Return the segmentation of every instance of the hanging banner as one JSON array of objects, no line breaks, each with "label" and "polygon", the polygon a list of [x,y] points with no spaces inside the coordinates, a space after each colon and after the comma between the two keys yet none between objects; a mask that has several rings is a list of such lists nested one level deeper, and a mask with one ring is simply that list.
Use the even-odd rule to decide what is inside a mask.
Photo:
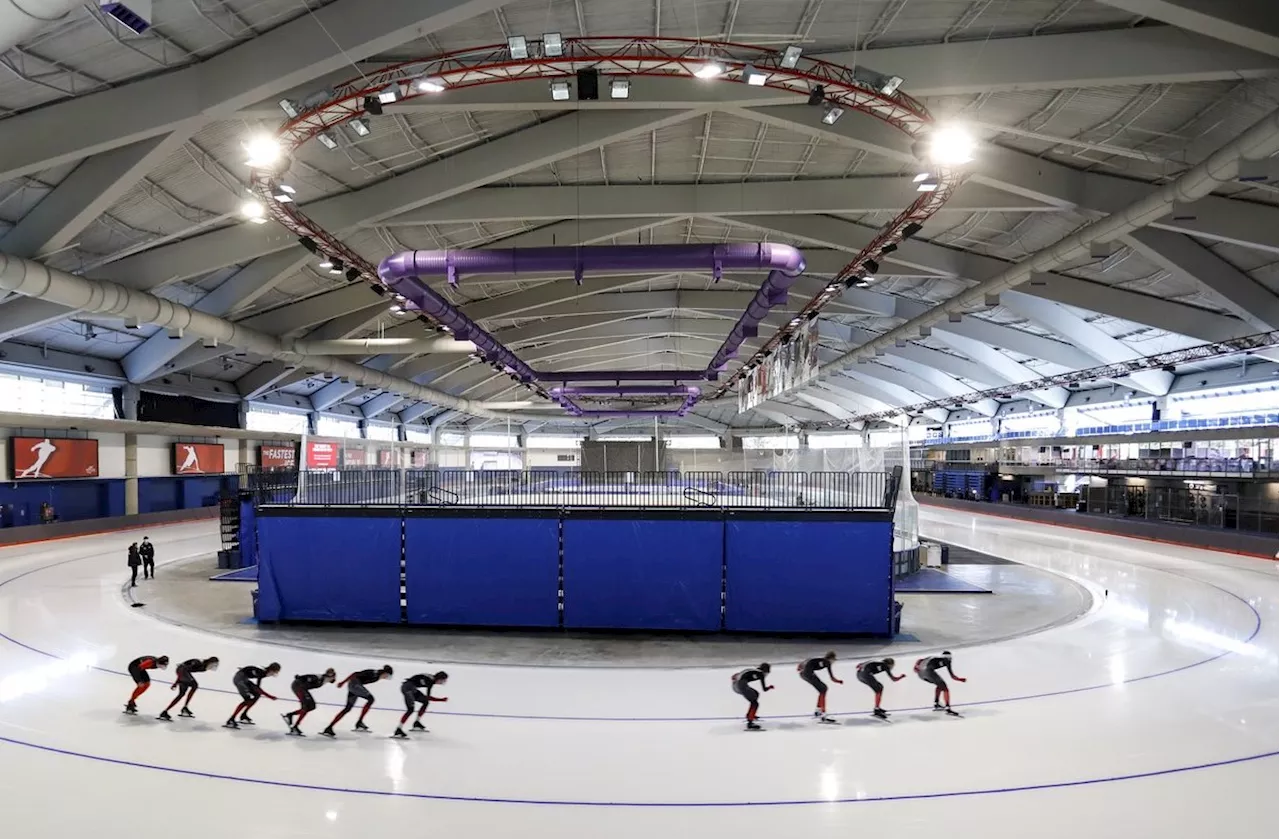
[{"label": "hanging banner", "polygon": [[309,470],[336,470],[339,465],[340,449],[339,444],[327,442],[308,441],[304,467]]},{"label": "hanging banner", "polygon": [[53,478],[90,478],[99,476],[99,462],[98,441],[89,439],[10,437],[10,454],[11,480],[29,480]]},{"label": "hanging banner", "polygon": [[819,365],[819,336],[817,320],[809,322],[794,334],[789,342],[780,346],[756,368],[738,381],[738,399],[739,413],[748,410],[765,401],[802,386],[811,380],[817,374]]},{"label": "hanging banner", "polygon": [[264,444],[259,446],[259,455],[258,462],[261,470],[292,470],[297,468],[297,446],[281,444],[275,445]]},{"label": "hanging banner", "polygon": [[172,473],[176,475],[221,474],[225,471],[223,444],[187,443],[173,443],[171,454]]}]

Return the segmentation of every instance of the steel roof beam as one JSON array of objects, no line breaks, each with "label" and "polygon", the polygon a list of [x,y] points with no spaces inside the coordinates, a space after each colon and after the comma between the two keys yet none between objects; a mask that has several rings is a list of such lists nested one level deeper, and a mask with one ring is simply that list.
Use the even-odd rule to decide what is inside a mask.
[{"label": "steel roof beam", "polygon": [[1115,7],[1134,14],[1169,24],[1182,30],[1243,47],[1273,57],[1280,56],[1280,42],[1277,35],[1277,7],[1272,0],[1144,0],[1100,0],[1103,4]]},{"label": "steel roof beam", "polygon": [[294,20],[194,64],[37,109],[0,121],[0,181],[28,174],[179,129],[192,133],[211,120],[232,118],[242,108],[360,60],[501,7],[507,0],[340,0],[300,15]]}]

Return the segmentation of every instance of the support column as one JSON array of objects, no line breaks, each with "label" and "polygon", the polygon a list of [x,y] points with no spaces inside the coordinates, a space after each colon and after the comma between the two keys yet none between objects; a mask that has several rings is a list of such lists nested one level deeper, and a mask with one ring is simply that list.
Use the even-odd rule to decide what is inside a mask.
[{"label": "support column", "polygon": [[[125,515],[137,515],[139,511],[139,492],[137,458],[137,433],[126,433],[124,445],[125,493]],[[136,418],[136,398],[134,404],[134,415]]]},{"label": "support column", "polygon": [[138,404],[140,393],[138,386],[133,384],[125,384],[122,388],[122,394],[121,405],[123,414],[122,419],[132,421],[138,421]]}]

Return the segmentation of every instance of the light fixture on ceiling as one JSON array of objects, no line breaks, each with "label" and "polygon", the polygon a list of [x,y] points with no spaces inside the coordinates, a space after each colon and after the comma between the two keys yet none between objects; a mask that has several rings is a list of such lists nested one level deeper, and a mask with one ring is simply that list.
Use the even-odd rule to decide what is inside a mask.
[{"label": "light fixture on ceiling", "polygon": [[898,248],[897,244],[893,243],[888,243],[881,247],[880,251],[880,255],[883,256],[883,255],[895,252]]},{"label": "light fixture on ceiling", "polygon": [[290,118],[297,118],[300,112],[295,102],[287,98],[279,100],[278,104],[282,111]]},{"label": "light fixture on ceiling", "polygon": [[523,60],[529,58],[527,39],[523,36],[512,36],[507,39],[508,48],[511,58],[518,60]]},{"label": "light fixture on ceiling", "polygon": [[352,120],[349,124],[353,133],[360,137],[366,137],[370,135],[371,131],[369,121],[364,118],[357,118]]},{"label": "light fixture on ceiling", "polygon": [[630,82],[628,78],[622,77],[616,77],[610,80],[610,97],[615,100],[628,99],[630,91]]},{"label": "light fixture on ceiling", "polygon": [[435,77],[427,77],[417,80],[414,84],[415,89],[420,92],[429,93],[440,92],[445,90],[446,86],[443,80]]},{"label": "light fixture on ceiling", "polygon": [[555,32],[543,34],[542,46],[544,57],[561,57],[564,53],[564,45],[561,33]]},{"label": "light fixture on ceiling", "polygon": [[258,224],[262,224],[267,221],[266,214],[266,209],[262,203],[254,199],[243,201],[239,209],[243,218],[252,223]]},{"label": "light fixture on ceiling", "polygon": [[549,83],[552,101],[567,101],[570,97],[570,86],[567,80],[556,80]]},{"label": "light fixture on ceiling", "polygon": [[361,278],[361,273],[359,269],[353,267],[346,270],[346,279],[350,282],[355,282]]},{"label": "light fixture on ceiling", "polygon": [[916,188],[918,192],[935,192],[939,187],[939,181],[935,176],[927,175],[923,178],[917,178],[916,183]]},{"label": "light fixture on ceiling", "polygon": [[341,260],[335,258],[330,261],[328,272],[333,275],[341,275],[344,271],[344,266]]},{"label": "light fixture on ceiling", "polygon": [[384,113],[383,104],[378,95],[368,95],[363,98],[363,108],[369,114],[375,116],[379,116]]},{"label": "light fixture on ceiling", "polygon": [[893,95],[903,83],[904,79],[898,76],[886,76],[878,91],[883,95],[888,96]]},{"label": "light fixture on ceiling", "polygon": [[811,106],[819,106],[823,104],[825,99],[825,87],[821,85],[816,85],[811,89],[808,97],[807,104]]},{"label": "light fixture on ceiling", "polygon": [[769,74],[753,66],[749,65],[743,69],[742,78],[749,86],[764,86],[767,82],[769,78]]},{"label": "light fixture on ceiling", "polygon": [[931,174],[928,172],[919,172],[913,179],[913,183],[920,183],[930,178]]},{"label": "light fixture on ceiling", "polygon": [[390,104],[396,102],[400,96],[400,89],[398,84],[393,83],[385,88],[377,94],[378,100],[380,104]]},{"label": "light fixture on ceiling", "polygon": [[272,168],[280,161],[282,153],[279,141],[274,137],[267,134],[255,134],[241,143],[247,155],[246,164],[252,168]]},{"label": "light fixture on ceiling", "polygon": [[338,146],[336,139],[327,132],[323,132],[317,135],[317,139],[323,146],[329,150],[336,150]]},{"label": "light fixture on ceiling", "polygon": [[319,262],[318,265],[319,268],[327,270],[333,267],[333,263],[332,260],[326,257],[326,258]]},{"label": "light fixture on ceiling", "polygon": [[840,119],[844,112],[844,109],[828,102],[824,107],[824,112],[821,121],[827,125],[834,125]]},{"label": "light fixture on ceiling", "polygon": [[863,266],[867,272],[867,279],[874,279],[880,268],[880,264],[876,259],[868,258],[863,262]]},{"label": "light fixture on ceiling", "polygon": [[794,45],[790,45],[784,49],[780,62],[780,66],[785,69],[792,69],[796,67],[803,51],[800,46]]},{"label": "light fixture on ceiling", "polygon": [[854,283],[854,287],[864,289],[869,287],[871,283],[869,278],[858,278]]},{"label": "light fixture on ceiling", "polygon": [[938,165],[949,166],[961,165],[973,161],[976,143],[972,134],[961,126],[953,124],[940,126],[934,129],[929,140],[929,152],[930,160]]},{"label": "light fixture on ceiling", "polygon": [[278,184],[272,189],[273,199],[280,203],[292,203],[294,200],[293,195],[296,194],[296,189],[290,186],[283,184]]},{"label": "light fixture on ceiling", "polygon": [[714,60],[710,60],[698,67],[694,72],[695,77],[706,80],[716,78],[722,75],[725,71],[724,65],[719,62]]},{"label": "light fixture on ceiling", "polygon": [[922,224],[915,222],[911,222],[902,228],[902,239],[909,239],[922,230]]},{"label": "light fixture on ceiling", "polygon": [[302,236],[298,238],[298,243],[311,253],[315,254],[320,252],[319,251],[318,245],[315,240],[308,236]]}]

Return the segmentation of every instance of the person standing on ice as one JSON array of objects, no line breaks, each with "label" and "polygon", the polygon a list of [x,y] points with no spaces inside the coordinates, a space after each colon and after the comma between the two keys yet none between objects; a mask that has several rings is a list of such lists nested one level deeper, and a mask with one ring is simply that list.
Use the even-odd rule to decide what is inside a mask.
[{"label": "person standing on ice", "polygon": [[826,715],[826,697],[828,686],[816,675],[819,670],[827,670],[830,680],[837,684],[843,684],[842,680],[835,677],[832,666],[837,657],[835,651],[829,651],[823,657],[807,659],[796,666],[800,677],[818,691],[818,696],[814,716],[824,723],[836,723],[837,721]]},{"label": "person standing on ice", "polygon": [[900,681],[906,675],[895,675],[892,671],[895,661],[891,657],[859,664],[855,675],[859,681],[873,690],[875,695],[875,706],[872,714],[881,719],[887,719],[888,715],[881,707],[883,685],[874,677],[880,673],[885,673],[893,682]]},{"label": "person standing on ice", "polygon": [[138,570],[142,563],[141,555],[138,544],[135,542],[130,545],[128,549],[128,557],[127,559],[128,565],[131,570],[131,578],[130,587],[136,587]]},{"label": "person standing on ice", "polygon": [[916,662],[914,669],[920,679],[933,685],[935,689],[933,711],[943,711],[954,716],[959,715],[951,709],[949,687],[937,671],[944,668],[952,678],[959,682],[967,682],[965,678],[957,676],[951,668],[952,654],[946,650],[939,656],[922,658]]},{"label": "person standing on ice", "polygon": [[767,692],[774,688],[766,684],[766,678],[771,671],[770,663],[762,663],[756,668],[751,668],[735,673],[732,677],[732,685],[734,692],[745,698],[749,704],[746,716],[746,730],[763,730],[756,721],[759,705],[759,692],[750,686],[752,682],[759,681],[763,690]]}]

